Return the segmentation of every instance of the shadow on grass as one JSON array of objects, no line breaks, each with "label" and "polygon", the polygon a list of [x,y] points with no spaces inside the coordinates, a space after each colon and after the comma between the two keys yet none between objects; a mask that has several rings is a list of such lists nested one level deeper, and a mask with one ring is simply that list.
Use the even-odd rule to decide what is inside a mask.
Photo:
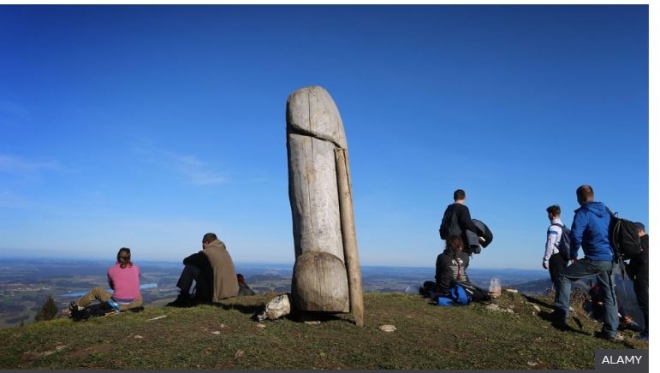
[{"label": "shadow on grass", "polygon": [[540,300],[536,298],[523,294],[522,294],[525,299],[530,303],[535,304],[549,308],[553,309],[554,307],[553,305],[546,302]]},{"label": "shadow on grass", "polygon": [[[225,310],[236,310],[242,313],[251,315],[251,319],[256,321],[258,315],[264,312],[267,302],[273,299],[267,298],[263,298],[265,294],[258,294],[254,296],[246,296],[230,298],[225,302],[221,303],[213,303],[209,305],[219,307]],[[292,304],[292,308],[290,313],[281,317],[280,319],[286,319],[290,321],[300,323],[304,322],[309,323],[336,321],[356,324],[353,320],[347,317],[350,313],[345,314],[341,313],[315,312],[301,312],[294,309]]]},{"label": "shadow on grass", "polygon": [[305,322],[309,323],[334,321],[345,322],[351,324],[356,324],[353,320],[346,317],[347,314],[339,314],[319,312],[305,312],[295,311],[286,316],[287,319],[294,322]]},{"label": "shadow on grass", "polygon": [[[549,322],[553,328],[558,329],[556,330],[571,332],[586,335],[590,335],[589,333],[583,330],[583,326],[582,322],[578,317],[574,316],[566,320],[558,316],[555,312],[542,311],[538,313],[539,317],[544,320]],[[571,319],[580,330],[573,328],[570,324]],[[544,302],[539,302],[542,303],[548,305]],[[535,299],[533,298],[527,298],[530,299]]]},{"label": "shadow on grass", "polygon": [[214,303],[213,306],[219,307],[225,310],[236,310],[242,313],[251,315],[261,311],[265,308],[265,303],[257,304],[250,304],[250,305],[231,303],[227,304],[223,303]]}]

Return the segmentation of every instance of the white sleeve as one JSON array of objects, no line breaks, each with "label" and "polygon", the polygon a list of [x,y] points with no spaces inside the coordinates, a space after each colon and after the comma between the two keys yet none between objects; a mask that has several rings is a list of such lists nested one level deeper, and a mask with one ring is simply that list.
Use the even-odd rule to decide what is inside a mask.
[{"label": "white sleeve", "polygon": [[544,262],[547,262],[557,246],[561,237],[561,231],[560,233],[561,228],[553,225],[548,228],[547,234],[547,238],[545,248]]}]

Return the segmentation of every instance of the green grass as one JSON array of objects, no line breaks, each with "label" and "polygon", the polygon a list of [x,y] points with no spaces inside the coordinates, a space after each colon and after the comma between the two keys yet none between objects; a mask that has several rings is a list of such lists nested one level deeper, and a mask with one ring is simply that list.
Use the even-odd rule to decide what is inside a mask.
[{"label": "green grass", "polygon": [[[583,325],[581,330],[573,320],[574,331],[558,331],[542,316],[549,311],[549,299],[505,292],[494,303],[500,307],[512,309],[513,313],[487,310],[483,304],[474,304],[464,307],[441,307],[432,305],[417,295],[388,293],[365,293],[365,327],[355,327],[350,314],[327,318],[320,323],[307,323],[285,318],[259,323],[249,319],[263,304],[274,297],[273,293],[227,300],[218,306],[207,305],[190,308],[146,307],[142,313],[124,313],[75,323],[65,318],[13,328],[0,329],[3,347],[0,351],[0,369],[335,369],[595,369],[594,350],[599,349],[648,348],[648,344],[632,341],[633,332],[621,332],[626,338],[623,343],[611,343],[591,336],[601,326],[578,310],[575,318]],[[379,325],[392,324],[398,329],[390,333],[380,331]],[[539,315],[531,304],[539,306],[543,312]]]}]

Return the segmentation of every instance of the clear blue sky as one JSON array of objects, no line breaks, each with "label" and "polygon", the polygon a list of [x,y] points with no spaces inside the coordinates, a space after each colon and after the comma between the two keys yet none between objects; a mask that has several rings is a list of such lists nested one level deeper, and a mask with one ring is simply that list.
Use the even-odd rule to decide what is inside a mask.
[{"label": "clear blue sky", "polygon": [[433,266],[442,246],[437,227],[455,189],[464,188],[473,217],[484,221],[494,233],[494,242],[472,261],[472,268],[540,268],[548,223],[545,207],[560,203],[565,223],[571,224],[578,185],[592,184],[597,198],[625,217],[646,223],[649,231],[649,6],[42,6],[0,6],[0,254],[64,258],[114,258],[118,247],[130,246],[135,260],[178,260],[200,249],[201,236],[214,231],[226,244],[235,262],[294,263],[294,254],[288,190],[285,111],[287,96],[299,88],[319,84],[332,95],[342,116],[349,145],[359,252],[362,265]]}]

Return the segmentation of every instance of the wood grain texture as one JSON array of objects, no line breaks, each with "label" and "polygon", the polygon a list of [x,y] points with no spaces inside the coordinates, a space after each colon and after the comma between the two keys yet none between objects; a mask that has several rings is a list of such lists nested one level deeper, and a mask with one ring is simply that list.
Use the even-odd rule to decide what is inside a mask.
[{"label": "wood grain texture", "polygon": [[338,313],[346,313],[350,311],[348,283],[344,263],[335,256],[325,252],[311,250],[297,257],[294,269],[292,291],[296,309],[303,311]]},{"label": "wood grain texture", "polygon": [[[313,86],[301,89],[291,94],[287,101],[287,142],[289,181],[289,196],[292,213],[294,242],[296,261],[292,285],[293,302],[297,310],[319,312],[348,312],[355,308],[359,314],[361,305],[352,306],[349,294],[349,276],[361,285],[353,293],[362,299],[361,282],[354,231],[351,193],[346,160],[342,161],[342,185],[349,190],[344,196],[345,209],[350,210],[350,220],[345,223],[340,206],[340,196],[336,153],[335,149],[345,149],[347,145],[343,124],[338,109],[327,91],[321,87]],[[354,268],[350,276],[345,261],[346,238],[350,241],[353,263],[357,263],[357,277]],[[344,237],[343,230],[352,230],[352,236]]]}]

